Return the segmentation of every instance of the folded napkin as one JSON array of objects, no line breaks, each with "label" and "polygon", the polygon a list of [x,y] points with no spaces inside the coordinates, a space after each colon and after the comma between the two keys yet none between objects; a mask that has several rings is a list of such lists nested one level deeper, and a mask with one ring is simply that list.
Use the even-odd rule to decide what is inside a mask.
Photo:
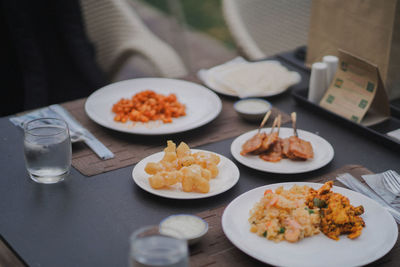
[{"label": "folded napkin", "polygon": [[378,174],[362,175],[362,177],[369,186],[371,188],[381,197],[389,204],[395,209],[399,211],[400,213],[400,197],[395,195],[390,191],[387,189],[383,182],[383,177],[384,179],[383,173],[376,173]]},{"label": "folded napkin", "polygon": [[299,73],[287,70],[279,61],[272,60],[256,62],[249,62],[240,57],[238,57],[221,65],[216,66],[208,70],[202,69],[197,73],[198,78],[207,86],[220,93],[235,96],[242,98],[249,97],[262,97],[274,95],[282,92],[291,86],[301,81],[301,77]]},{"label": "folded napkin", "polygon": [[400,141],[400,129],[396,129],[396,130],[391,131],[386,134],[393,138],[399,141]]},{"label": "folded napkin", "polygon": [[43,108],[24,114],[20,116],[11,117],[10,120],[13,124],[22,128],[23,128],[25,123],[34,119],[43,118],[58,118],[64,120],[68,125],[69,130],[71,138],[71,142],[83,141],[103,160],[109,159],[114,157],[114,154],[106,147],[84,127],[74,119],[72,115],[61,106],[59,105],[51,105],[51,106]]}]

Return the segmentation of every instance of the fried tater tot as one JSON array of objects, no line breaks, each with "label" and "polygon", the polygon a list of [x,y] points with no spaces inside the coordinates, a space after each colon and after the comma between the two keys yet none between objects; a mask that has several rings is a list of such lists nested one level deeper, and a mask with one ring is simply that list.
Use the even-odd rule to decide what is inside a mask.
[{"label": "fried tater tot", "polygon": [[179,164],[178,160],[176,160],[171,162],[167,161],[160,161],[161,164],[163,168],[162,170],[169,171],[173,171],[177,169],[179,165]]},{"label": "fried tater tot", "polygon": [[155,189],[159,189],[163,188],[166,184],[165,185],[165,180],[163,176],[162,178],[161,172],[158,173],[150,177],[149,180],[150,186]]},{"label": "fried tater tot", "polygon": [[202,152],[198,152],[193,154],[193,156],[195,159],[195,163],[208,170],[211,172],[211,178],[215,178],[218,174],[219,173],[217,165],[219,164],[220,160],[219,156],[216,155],[212,153]]},{"label": "fried tater tot", "polygon": [[148,163],[145,167],[146,173],[154,175],[149,178],[150,186],[155,189],[160,189],[180,183],[181,187],[184,192],[195,192],[205,193],[209,192],[210,188],[209,182],[211,178],[215,178],[219,173],[217,165],[219,164],[220,160],[219,156],[212,153],[203,152],[199,152],[192,154],[190,148],[186,143],[182,142],[176,147],[175,143],[169,140],[167,142],[167,146],[164,150],[163,159],[156,163],[154,162]]},{"label": "fried tater tot", "polygon": [[204,178],[200,176],[196,176],[193,180],[194,184],[194,190],[199,192],[202,193],[208,193],[210,189],[210,185],[207,179]]},{"label": "fried tater tot", "polygon": [[201,176],[207,180],[208,181],[210,180],[212,175],[211,176],[211,172],[207,169],[202,168],[201,171]]},{"label": "fried tater tot", "polygon": [[176,152],[179,162],[181,166],[189,166],[193,164],[195,160],[194,161],[194,157],[191,155],[191,151],[189,147],[186,143],[182,142],[181,142],[178,147],[177,146]]},{"label": "fried tater tot", "polygon": [[182,182],[182,187],[185,192],[189,192],[194,191],[195,187],[195,180],[201,178],[201,167],[198,165],[190,165],[192,166],[182,168],[183,177]]},{"label": "fried tater tot", "polygon": [[176,149],[176,151],[178,158],[180,158],[185,156],[189,156],[191,153],[191,151],[189,147],[186,143],[183,142],[182,141]]},{"label": "fried tater tot", "polygon": [[181,166],[189,166],[195,163],[194,157],[189,155],[189,156],[180,157],[179,160],[180,167]]},{"label": "fried tater tot", "polygon": [[167,161],[171,162],[177,159],[176,148],[176,144],[170,140],[167,141],[167,146],[164,150],[164,156],[162,160],[163,161]]},{"label": "fried tater tot", "polygon": [[185,176],[189,176],[193,178],[197,177],[201,177],[201,167],[199,165],[193,164],[193,165],[186,167],[182,168],[183,175]]},{"label": "fried tater tot", "polygon": [[173,141],[169,140],[167,142],[167,146],[164,150],[164,152],[176,152],[176,145]]},{"label": "fried tater tot", "polygon": [[191,192],[193,191],[193,187],[194,183],[193,178],[190,176],[186,176],[184,175],[182,179],[182,190],[185,192]]},{"label": "fried tater tot", "polygon": [[219,172],[218,168],[216,164],[211,164],[213,163],[209,164],[208,164],[206,168],[208,170],[211,172],[211,178],[214,178],[218,176]]},{"label": "fried tater tot", "polygon": [[171,152],[167,151],[169,152],[165,152],[164,156],[162,160],[163,161],[173,162],[174,161],[178,159],[176,153],[177,152]]},{"label": "fried tater tot", "polygon": [[178,175],[178,171],[172,171],[168,172],[161,172],[161,174],[165,181],[165,184],[169,186],[173,185],[179,182]]},{"label": "fried tater tot", "polygon": [[[211,153],[200,151],[202,152],[197,152],[193,154],[194,159],[195,157],[196,164],[202,165],[202,164],[207,163],[205,164],[212,163],[213,163],[217,165],[219,164],[220,160],[219,156],[213,153]],[[197,163],[198,161],[199,163]],[[200,162],[201,164],[199,164]]]},{"label": "fried tater tot", "polygon": [[156,174],[158,172],[162,171],[164,168],[161,163],[151,162],[150,162],[146,164],[145,168],[145,172],[152,175]]}]

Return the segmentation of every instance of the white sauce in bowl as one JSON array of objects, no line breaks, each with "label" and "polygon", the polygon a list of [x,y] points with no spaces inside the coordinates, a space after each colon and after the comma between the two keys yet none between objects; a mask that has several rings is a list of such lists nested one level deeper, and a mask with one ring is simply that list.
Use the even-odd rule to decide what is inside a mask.
[{"label": "white sauce in bowl", "polygon": [[235,107],[239,112],[256,114],[263,113],[267,112],[271,107],[271,105],[267,102],[263,100],[259,99],[246,99],[244,100],[238,101],[235,105]]},{"label": "white sauce in bowl", "polygon": [[[179,238],[183,238],[188,240],[189,242],[193,239],[200,237],[206,233],[208,226],[206,222],[201,218],[194,215],[188,215],[183,214],[179,215],[174,215],[170,216],[165,219],[160,223],[160,227],[163,234],[170,234],[172,237],[178,233],[180,234]],[[171,233],[168,232],[169,228]]]}]

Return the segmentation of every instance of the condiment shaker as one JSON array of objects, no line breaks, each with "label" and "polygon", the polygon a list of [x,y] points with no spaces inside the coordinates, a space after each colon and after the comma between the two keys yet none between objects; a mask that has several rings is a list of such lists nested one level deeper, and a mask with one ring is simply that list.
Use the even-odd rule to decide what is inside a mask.
[{"label": "condiment shaker", "polygon": [[317,63],[313,63],[311,72],[309,88],[308,96],[308,100],[315,103],[319,104],[319,102],[322,98],[329,85],[328,83],[327,74],[327,64],[322,62],[315,62]]}]

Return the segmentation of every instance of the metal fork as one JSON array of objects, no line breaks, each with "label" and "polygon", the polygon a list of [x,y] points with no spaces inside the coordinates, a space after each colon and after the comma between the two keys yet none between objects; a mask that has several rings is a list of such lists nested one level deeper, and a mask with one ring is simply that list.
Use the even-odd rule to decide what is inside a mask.
[{"label": "metal fork", "polygon": [[400,196],[400,176],[395,172],[391,170],[389,170],[383,173],[383,180],[382,178],[383,183],[388,190],[397,196]]},{"label": "metal fork", "polygon": [[378,202],[381,205],[392,215],[398,224],[400,224],[400,213],[396,210],[388,203],[382,198],[370,189],[370,188],[363,184],[357,179],[350,174],[349,173],[346,173],[338,175],[336,179],[349,188],[355,191],[363,194]]}]

